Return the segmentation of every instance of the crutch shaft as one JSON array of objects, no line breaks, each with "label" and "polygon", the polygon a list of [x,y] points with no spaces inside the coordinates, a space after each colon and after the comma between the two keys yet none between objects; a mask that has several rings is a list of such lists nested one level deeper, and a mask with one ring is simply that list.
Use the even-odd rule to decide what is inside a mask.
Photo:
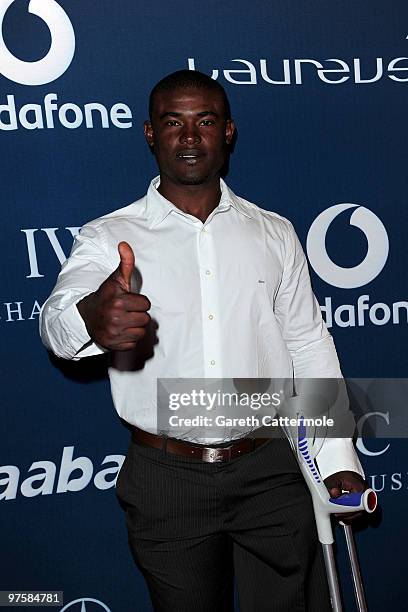
[{"label": "crutch shaft", "polygon": [[339,584],[338,579],[335,560],[333,550],[332,544],[322,544],[327,576],[330,596],[333,612],[342,612],[343,608],[342,607]]},{"label": "crutch shaft", "polygon": [[355,545],[353,533],[351,525],[342,523],[344,531],[350,562],[350,563],[357,606],[358,612],[367,612],[367,608],[360,569]]}]

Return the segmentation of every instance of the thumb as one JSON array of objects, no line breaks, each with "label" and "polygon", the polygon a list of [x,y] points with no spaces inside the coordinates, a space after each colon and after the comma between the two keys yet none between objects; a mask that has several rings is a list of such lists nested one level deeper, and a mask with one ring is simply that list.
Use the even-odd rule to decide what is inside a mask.
[{"label": "thumb", "polygon": [[342,493],[342,489],[341,488],[337,486],[338,487],[333,487],[329,489],[329,493],[332,498],[336,498],[340,497]]},{"label": "thumb", "polygon": [[130,292],[131,286],[131,278],[135,265],[135,258],[133,250],[127,242],[121,241],[118,246],[118,250],[120,257],[120,263],[118,267],[118,271],[123,281],[123,283],[127,292]]}]

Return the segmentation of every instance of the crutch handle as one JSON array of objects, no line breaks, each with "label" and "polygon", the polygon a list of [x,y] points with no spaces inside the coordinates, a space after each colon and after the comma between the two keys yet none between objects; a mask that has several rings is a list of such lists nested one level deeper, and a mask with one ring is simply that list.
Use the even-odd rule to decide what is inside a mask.
[{"label": "crutch handle", "polygon": [[[377,496],[374,490],[369,488],[362,492],[345,493],[336,498],[329,498],[328,502],[336,506],[340,506],[346,510],[363,510],[369,513],[374,512],[377,506]],[[338,511],[337,507],[334,511],[334,513]]]}]

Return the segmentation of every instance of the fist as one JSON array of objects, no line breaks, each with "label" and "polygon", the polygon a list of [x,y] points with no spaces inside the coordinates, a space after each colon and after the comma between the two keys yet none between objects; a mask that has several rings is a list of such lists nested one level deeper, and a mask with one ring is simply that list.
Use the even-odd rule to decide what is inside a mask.
[{"label": "fist", "polygon": [[133,349],[146,332],[145,328],[151,320],[147,311],[151,308],[150,301],[144,295],[131,293],[131,278],[135,265],[135,259],[133,251],[129,244],[121,241],[118,246],[120,261],[118,268],[100,285],[99,289],[82,300],[76,305],[83,319],[89,334],[93,340],[106,349],[124,351]]},{"label": "fist", "polygon": [[[365,491],[367,489],[367,485],[361,476],[357,473],[350,471],[341,471],[327,477],[324,482],[329,492],[331,497],[335,498],[340,497],[343,491],[351,492],[352,493]],[[363,513],[360,511],[355,511],[355,512],[336,514],[334,516],[346,524],[360,517]]]}]

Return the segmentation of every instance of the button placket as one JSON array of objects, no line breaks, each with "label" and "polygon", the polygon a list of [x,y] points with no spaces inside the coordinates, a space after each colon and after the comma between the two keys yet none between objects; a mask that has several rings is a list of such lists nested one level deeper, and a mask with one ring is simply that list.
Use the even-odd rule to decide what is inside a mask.
[{"label": "button placket", "polygon": [[216,256],[213,239],[209,230],[204,227],[200,232],[198,236],[198,255],[200,270],[202,318],[204,361],[204,369],[205,377],[217,378],[222,376],[221,351],[221,337],[219,327],[219,317],[215,317],[218,310],[218,282],[216,272]]}]

